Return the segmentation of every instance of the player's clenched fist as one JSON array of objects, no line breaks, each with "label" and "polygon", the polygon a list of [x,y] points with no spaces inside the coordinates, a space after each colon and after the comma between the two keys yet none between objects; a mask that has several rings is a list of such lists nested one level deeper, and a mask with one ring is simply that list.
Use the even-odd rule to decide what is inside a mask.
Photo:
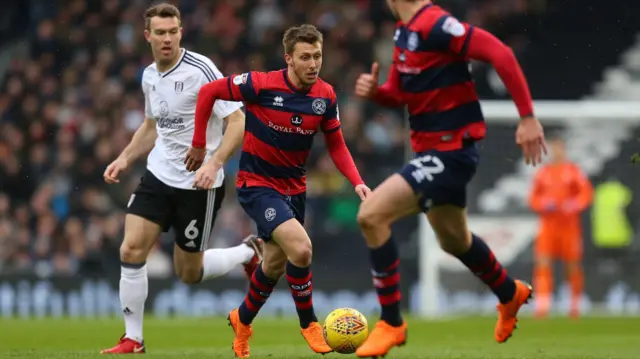
[{"label": "player's clenched fist", "polygon": [[196,172],[196,174],[193,187],[197,189],[211,189],[215,183],[217,176],[218,172],[222,166],[222,164],[212,160],[207,163],[199,168]]},{"label": "player's clenched fist", "polygon": [[201,166],[203,162],[206,155],[206,148],[200,148],[190,147],[186,156],[184,163],[186,165],[186,169],[191,172],[198,170]]},{"label": "player's clenched fist", "polygon": [[542,163],[542,157],[547,154],[547,150],[546,143],[542,126],[538,120],[532,116],[521,119],[516,132],[516,143],[522,147],[525,163],[535,166],[538,164]]},{"label": "player's clenched fist", "polygon": [[127,169],[128,165],[126,159],[122,158],[118,158],[109,165],[106,169],[103,175],[104,181],[109,184],[119,183],[120,182],[118,178],[119,174]]},{"label": "player's clenched fist", "polygon": [[370,98],[374,96],[377,90],[378,86],[379,71],[379,67],[378,63],[373,63],[371,69],[370,73],[361,74],[358,78],[356,82],[355,89],[355,94],[360,97],[366,98]]}]

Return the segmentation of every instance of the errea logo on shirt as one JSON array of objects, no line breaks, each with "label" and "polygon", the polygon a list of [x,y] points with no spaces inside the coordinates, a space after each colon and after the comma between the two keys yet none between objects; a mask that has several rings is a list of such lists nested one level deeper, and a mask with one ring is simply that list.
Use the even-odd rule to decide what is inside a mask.
[{"label": "errea logo on shirt", "polygon": [[274,99],[273,106],[283,107],[283,103],[284,99],[280,96],[276,96]]}]

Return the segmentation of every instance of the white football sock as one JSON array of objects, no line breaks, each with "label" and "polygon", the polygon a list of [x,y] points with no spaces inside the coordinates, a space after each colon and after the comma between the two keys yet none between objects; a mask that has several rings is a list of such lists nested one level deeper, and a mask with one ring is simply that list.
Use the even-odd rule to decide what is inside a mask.
[{"label": "white football sock", "polygon": [[126,337],[142,343],[143,337],[143,322],[145,302],[148,294],[148,284],[147,271],[146,264],[139,268],[121,267],[121,277],[119,287],[119,296],[124,315]]},{"label": "white football sock", "polygon": [[254,250],[244,244],[242,244],[237,246],[228,248],[218,248],[206,250],[204,253],[203,262],[203,274],[202,281],[221,276],[232,270],[235,266],[247,263],[252,259],[255,254]]}]

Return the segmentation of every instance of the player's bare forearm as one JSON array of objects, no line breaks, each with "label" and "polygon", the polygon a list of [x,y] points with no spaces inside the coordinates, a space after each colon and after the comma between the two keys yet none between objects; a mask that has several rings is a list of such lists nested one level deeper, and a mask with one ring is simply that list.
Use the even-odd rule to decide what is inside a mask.
[{"label": "player's bare forearm", "polygon": [[233,100],[231,95],[228,90],[228,78],[225,77],[214,81],[202,86],[198,92],[195,115],[195,128],[192,142],[192,146],[196,148],[204,148],[206,145],[206,133],[207,125],[212,113],[214,104],[216,100]]},{"label": "player's bare forearm", "polygon": [[364,183],[346,144],[341,129],[336,130],[325,134],[325,142],[330,155],[336,167],[350,182],[355,187]]},{"label": "player's bare forearm", "polygon": [[242,144],[244,138],[245,122],[245,114],[240,110],[236,110],[227,117],[225,119],[227,126],[220,146],[213,156],[210,161],[213,161],[221,165],[225,163],[229,160]]},{"label": "player's bare forearm", "polygon": [[517,60],[516,56],[510,48],[492,34],[476,27],[472,33],[471,32],[467,52],[467,56],[474,60],[478,60],[489,63],[493,66],[507,89],[511,95],[518,110],[521,118],[529,117],[533,116],[533,105],[529,87],[520,65]]},{"label": "player's bare forearm", "polygon": [[130,142],[120,155],[119,158],[126,160],[128,164],[131,163],[138,159],[139,157],[148,153],[153,149],[157,135],[156,124],[155,120],[146,117],[145,120],[134,134]]}]

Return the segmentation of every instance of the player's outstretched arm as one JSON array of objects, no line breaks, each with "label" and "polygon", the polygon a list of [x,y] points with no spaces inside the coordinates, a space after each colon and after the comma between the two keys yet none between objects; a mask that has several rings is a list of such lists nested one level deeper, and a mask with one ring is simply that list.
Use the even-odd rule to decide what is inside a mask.
[{"label": "player's outstretched arm", "polygon": [[129,165],[135,161],[141,156],[148,153],[154,146],[155,141],[157,137],[156,122],[155,120],[149,118],[145,118],[142,124],[136,131],[130,142],[116,160],[109,165],[105,171],[104,176],[104,180],[108,183],[115,183],[119,182],[118,177],[120,173],[127,169]]},{"label": "player's outstretched arm", "polygon": [[245,114],[240,110],[236,110],[225,118],[227,125],[221,144],[219,148],[212,157],[211,162],[223,164],[226,163],[241,146],[244,138],[245,122]]},{"label": "player's outstretched arm", "polygon": [[187,170],[191,172],[195,171],[200,168],[204,160],[206,153],[206,134],[208,122],[214,110],[214,105],[217,100],[230,100],[233,96],[226,85],[230,82],[228,76],[220,79],[210,82],[202,86],[198,92],[195,113],[195,126],[192,141],[192,145],[187,154],[184,161]]},{"label": "player's outstretched arm", "polygon": [[339,125],[330,130],[325,130],[324,134],[326,146],[331,157],[338,170],[350,181],[359,197],[363,200],[372,192],[364,183],[361,177],[344,139],[343,135]]},{"label": "player's outstretched arm", "polygon": [[521,118],[533,116],[533,104],[529,88],[526,79],[514,53],[509,47],[489,32],[479,28],[473,28],[469,36],[466,55],[472,59],[489,63],[493,66],[509,92],[510,93],[517,108]]},{"label": "player's outstretched arm", "polygon": [[129,163],[133,162],[143,155],[149,153],[154,146],[157,136],[156,123],[155,119],[145,118],[142,124],[136,131],[130,142],[119,157],[126,159]]},{"label": "player's outstretched arm", "polygon": [[240,99],[234,99],[228,88],[229,79],[227,76],[204,85],[199,90],[197,98],[195,116],[195,128],[192,143],[192,147],[204,149],[206,145],[206,131],[208,123],[213,111],[213,107],[216,100],[223,100],[236,101]]},{"label": "player's outstretched arm", "polygon": [[242,144],[244,138],[245,122],[245,114],[240,110],[236,110],[225,118],[227,125],[220,146],[209,161],[196,172],[196,176],[194,182],[194,188],[207,189],[212,188],[216,180],[218,172],[229,159]]},{"label": "player's outstretched arm", "polygon": [[453,37],[451,44],[454,50],[472,59],[478,60],[492,64],[501,79],[512,97],[521,118],[516,134],[516,141],[523,149],[525,163],[535,165],[542,163],[542,158],[547,152],[543,129],[541,125],[534,115],[532,97],[525,76],[512,50],[501,41],[487,31],[478,28],[474,28],[451,21],[447,30]]}]

